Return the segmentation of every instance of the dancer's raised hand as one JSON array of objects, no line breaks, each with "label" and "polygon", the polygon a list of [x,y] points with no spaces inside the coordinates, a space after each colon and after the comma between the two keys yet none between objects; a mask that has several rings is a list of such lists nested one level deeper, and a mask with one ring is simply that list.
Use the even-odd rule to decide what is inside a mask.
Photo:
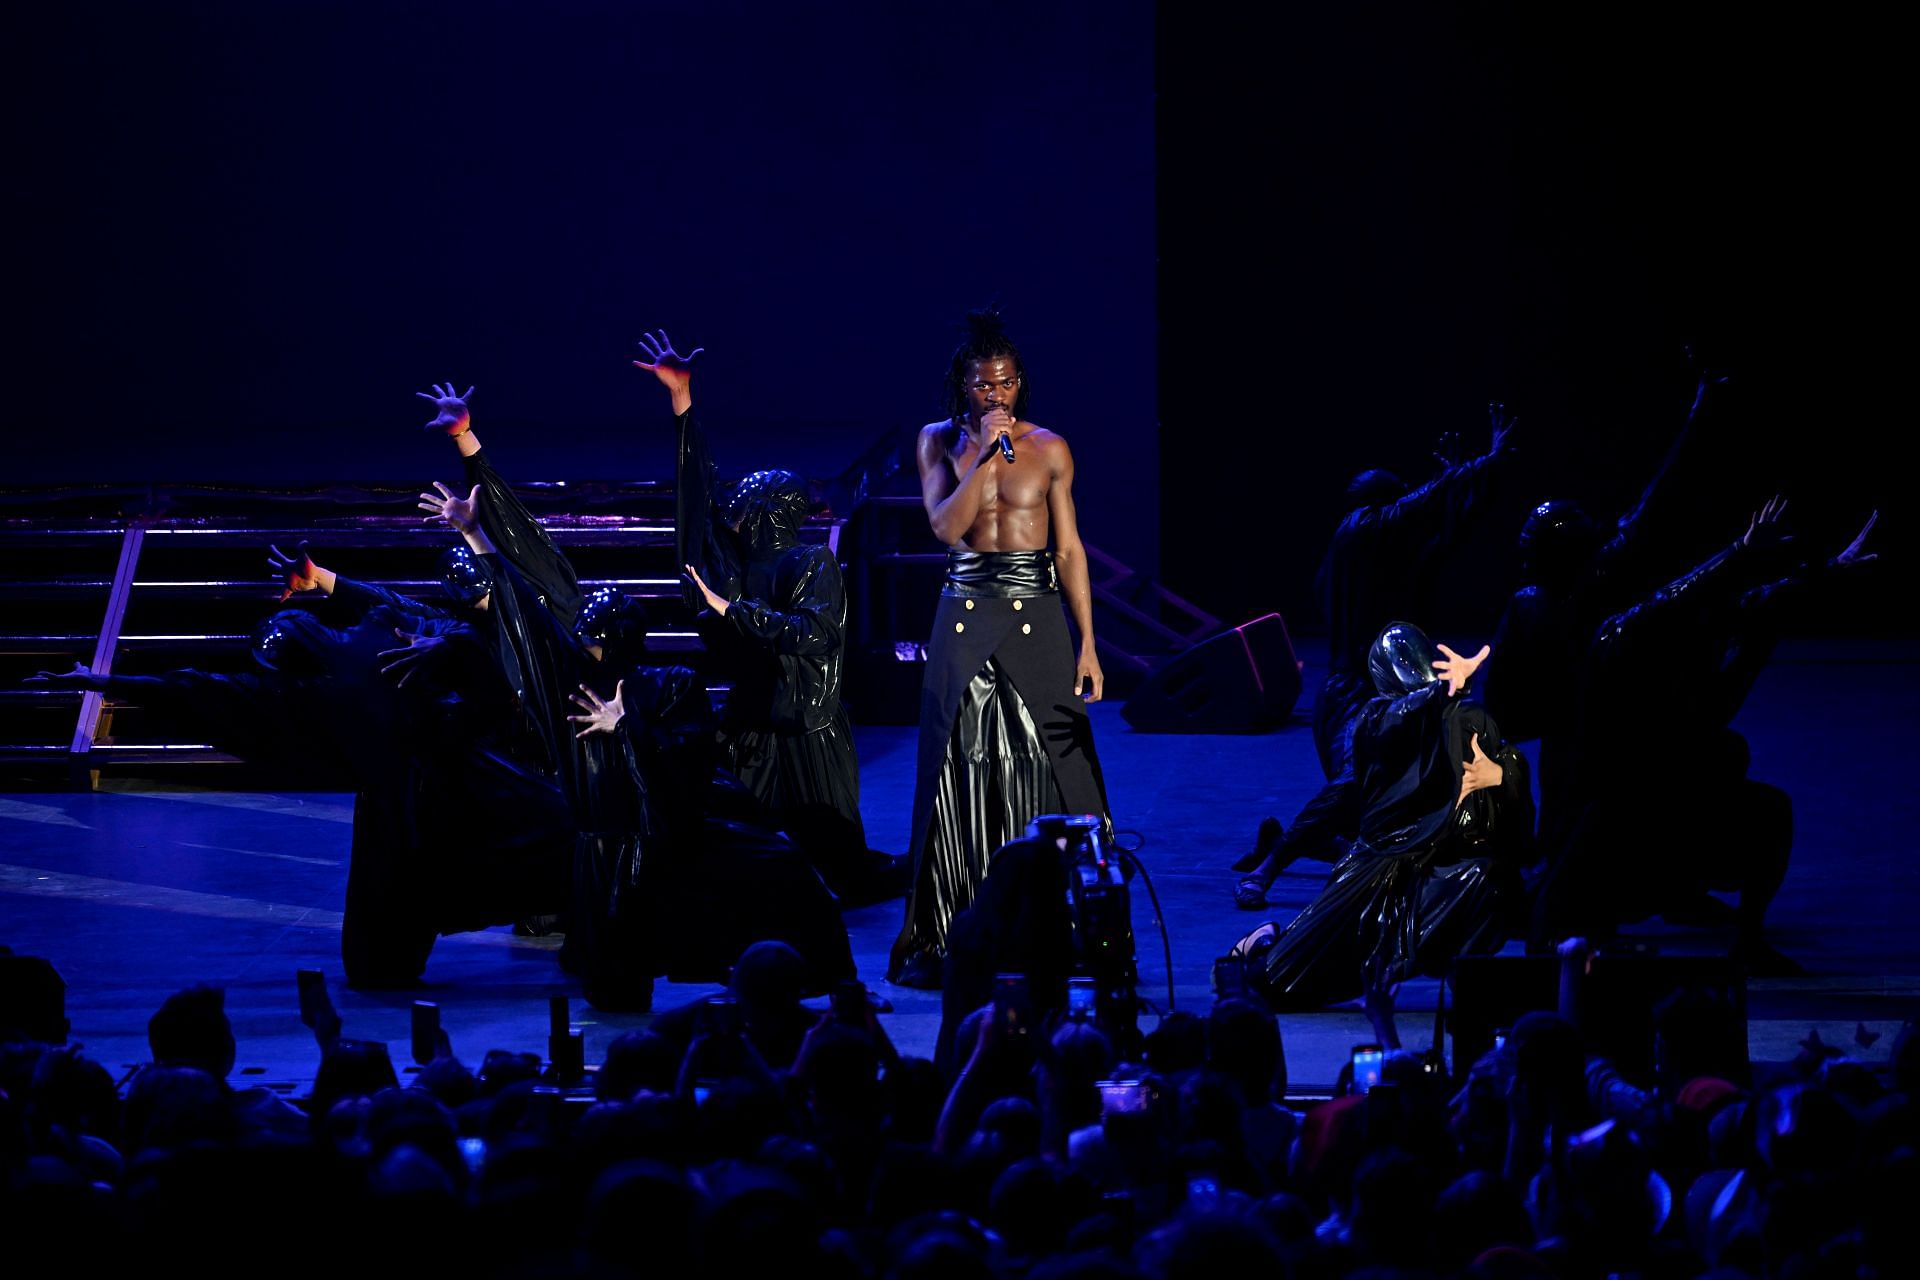
[{"label": "dancer's raised hand", "polygon": [[463,499],[437,480],[433,484],[434,493],[421,492],[418,508],[428,512],[427,522],[440,521],[464,534],[478,527],[478,515],[481,485],[474,485],[469,495]]},{"label": "dancer's raised hand", "polygon": [[719,616],[724,616],[728,610],[730,602],[711,589],[691,563],[683,566],[685,572],[703,596],[708,606]]},{"label": "dancer's raised hand", "polygon": [[297,593],[303,593],[322,588],[321,572],[308,553],[308,543],[304,539],[297,544],[295,554],[291,557],[270,543],[268,566],[273,575],[283,581],[285,587],[279,599],[282,603]]},{"label": "dancer's raised hand", "polygon": [[449,382],[445,384],[433,384],[433,392],[415,392],[416,396],[430,400],[438,411],[437,416],[423,425],[423,430],[442,430],[450,436],[459,436],[470,428],[470,411],[467,403],[476,389],[470,385],[463,394],[455,394],[455,384]]},{"label": "dancer's raised hand", "polygon": [[692,361],[704,352],[704,348],[696,348],[684,357],[675,351],[666,332],[662,330],[654,334],[645,334],[637,343],[649,359],[632,361],[635,367],[651,372],[672,394],[675,414],[684,413],[691,403],[690,390]]},{"label": "dancer's raised hand", "polygon": [[1878,514],[1876,509],[1870,515],[1861,530],[1855,537],[1830,563],[1830,567],[1843,569],[1875,561],[1878,557],[1877,553],[1862,553],[1868,536],[1877,522]]},{"label": "dancer's raised hand", "polygon": [[1469,658],[1464,658],[1446,645],[1437,645],[1443,658],[1433,662],[1434,671],[1444,679],[1449,696],[1456,696],[1466,685],[1471,677],[1490,654],[1490,646],[1484,644],[1479,652]]},{"label": "dancer's raised hand", "polygon": [[617,682],[613,699],[604,701],[586,684],[579,685],[579,693],[572,696],[571,701],[588,714],[568,716],[568,721],[585,726],[575,736],[582,739],[595,732],[611,733],[625,714],[623,699],[624,680]]}]

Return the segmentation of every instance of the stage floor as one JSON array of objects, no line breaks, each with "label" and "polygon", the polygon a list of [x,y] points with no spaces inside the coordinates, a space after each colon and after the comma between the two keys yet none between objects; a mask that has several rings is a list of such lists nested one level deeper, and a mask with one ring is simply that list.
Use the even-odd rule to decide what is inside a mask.
[{"label": "stage floor", "polygon": [[[248,1081],[304,1091],[316,1063],[312,1038],[296,1019],[295,969],[325,969],[350,1036],[387,1040],[405,1067],[411,1000],[436,1000],[457,1053],[473,1065],[489,1047],[544,1051],[548,993],[578,991],[555,965],[555,940],[517,939],[504,929],[441,939],[421,991],[360,995],[339,985],[338,935],[349,845],[351,796],[133,788],[110,782],[95,794],[0,794],[0,939],[17,953],[48,956],[66,979],[73,1038],[120,1075],[147,1058],[146,1021],[168,993],[197,981],[224,987]],[[1750,1045],[1757,1060],[1789,1059],[1810,1028],[1870,1060],[1883,1058],[1900,1020],[1920,1004],[1920,886],[1912,835],[1920,826],[1912,728],[1920,723],[1920,645],[1862,641],[1789,643],[1762,679],[1738,725],[1752,743],[1753,774],[1793,793],[1798,834],[1791,873],[1773,913],[1772,941],[1807,967],[1809,976],[1750,984]],[[1247,847],[1263,814],[1288,819],[1321,781],[1303,712],[1287,730],[1255,738],[1131,734],[1112,703],[1092,708],[1117,824],[1147,838],[1141,853],[1165,909],[1177,1006],[1205,1012],[1210,962],[1262,919],[1287,919],[1316,893],[1326,866],[1303,864],[1279,880],[1267,913],[1238,912],[1231,903],[1229,862]],[[896,901],[846,915],[862,975],[895,1006],[887,1026],[903,1052],[928,1053],[938,1024],[938,995],[889,986],[880,980],[902,908]],[[859,729],[868,836],[878,848],[905,849],[912,784],[913,729]],[[1305,1092],[1329,1082],[1367,1026],[1356,1007],[1282,1019],[1292,1082]],[[1167,1003],[1167,974],[1152,906],[1136,884],[1135,911],[1143,994],[1159,1008]],[[573,1001],[590,1062],[648,1015],[600,1015]],[[1411,983],[1401,996],[1408,1046],[1424,1046],[1431,1026],[1433,983]],[[1661,929],[1655,932],[1668,950],[1702,952],[1726,942],[1707,933]],[[654,1003],[663,1010],[713,990],[660,983]],[[1683,780],[1686,761],[1658,759],[1658,742],[1648,744],[1652,773]],[[1860,1022],[1882,1036],[1869,1048],[1855,1048]]]}]

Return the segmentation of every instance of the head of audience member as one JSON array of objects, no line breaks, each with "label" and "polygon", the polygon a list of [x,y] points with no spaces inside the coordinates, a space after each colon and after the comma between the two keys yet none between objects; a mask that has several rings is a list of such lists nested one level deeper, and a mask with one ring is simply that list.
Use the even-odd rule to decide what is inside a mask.
[{"label": "head of audience member", "polygon": [[481,1097],[491,1097],[512,1086],[537,1081],[541,1075],[542,1062],[538,1054],[527,1052],[515,1052],[497,1048],[487,1050],[476,1078]]},{"label": "head of audience member", "polygon": [[1177,1114],[1178,1140],[1184,1148],[1203,1144],[1215,1153],[1206,1163],[1217,1175],[1228,1177],[1238,1185],[1245,1186],[1246,1172],[1241,1166],[1244,1159],[1244,1107],[1238,1087],[1222,1074],[1203,1068],[1183,1074],[1177,1085]]},{"label": "head of audience member", "polygon": [[807,991],[808,975],[806,961],[792,945],[778,941],[761,941],[746,947],[729,972],[729,991],[740,1003],[742,1015],[747,1018],[774,1013],[782,1013],[797,1007]]},{"label": "head of audience member", "polygon": [[837,1183],[838,1173],[833,1160],[819,1145],[789,1133],[779,1133],[769,1138],[755,1157],[755,1163],[777,1173],[804,1196],[810,1208],[824,1219],[831,1216],[836,1209],[838,1193]]},{"label": "head of audience member", "polygon": [[904,1221],[888,1237],[888,1251],[894,1263],[887,1273],[888,1280],[992,1280],[994,1273],[990,1240],[977,1222],[959,1213],[943,1211]]},{"label": "head of audience member", "polygon": [[1258,1221],[1248,1217],[1215,1211],[1178,1219],[1146,1236],[1135,1249],[1135,1260],[1145,1274],[1155,1280],[1213,1280],[1218,1276],[1281,1275],[1285,1255],[1279,1244]]},{"label": "head of audience member", "polygon": [[788,1123],[787,1101],[772,1082],[737,1074],[714,1080],[704,1101],[697,1105],[695,1128],[702,1148],[709,1158],[750,1159],[772,1136],[783,1131]]},{"label": "head of audience member", "polygon": [[947,1096],[937,1069],[931,1059],[903,1056],[888,1069],[888,1092],[890,1096],[888,1131],[893,1142],[909,1144],[931,1144]]},{"label": "head of audience member", "polygon": [[1116,1062],[1111,1040],[1090,1021],[1066,1021],[1054,1030],[1038,1063],[1041,1099],[1054,1135],[1049,1141],[1060,1142],[1071,1132],[1100,1122],[1101,1100],[1095,1082],[1111,1077]]},{"label": "head of audience member", "polygon": [[6,946],[0,944],[0,1044],[20,1042],[60,1045],[66,1042],[71,1027],[65,1013],[65,983],[50,961],[42,957],[16,955]]},{"label": "head of audience member", "polygon": [[414,1086],[429,1094],[447,1107],[456,1111],[473,1102],[478,1096],[478,1080],[471,1069],[454,1057],[442,1056],[422,1067],[414,1082]]},{"label": "head of audience member", "polygon": [[677,1084],[681,1052],[674,1042],[649,1030],[625,1032],[609,1045],[606,1060],[593,1079],[594,1094],[604,1101],[626,1101],[642,1089],[658,1094],[671,1093]]},{"label": "head of audience member", "polygon": [[1035,1156],[1013,1162],[996,1180],[989,1196],[988,1225],[999,1235],[1012,1259],[1030,1261],[1062,1248],[1069,1228],[1088,1206],[1074,1201],[1073,1189],[1082,1189],[1077,1179],[1064,1179],[1053,1162]]},{"label": "head of audience member", "polygon": [[1360,1259],[1367,1264],[1397,1267],[1414,1267],[1432,1255],[1433,1209],[1439,1186],[1428,1164],[1401,1150],[1390,1148],[1373,1152],[1359,1164],[1352,1181],[1349,1215],[1350,1239]]},{"label": "head of audience member", "polygon": [[1667,1209],[1656,1201],[1652,1167],[1643,1141],[1622,1123],[1610,1120],[1570,1139],[1561,1160],[1544,1168],[1535,1180],[1533,1191],[1534,1216],[1544,1237],[1552,1237],[1557,1249],[1570,1257],[1604,1261],[1610,1270],[1638,1270]]},{"label": "head of audience member", "polygon": [[1438,1196],[1432,1216],[1435,1232],[1436,1261],[1445,1269],[1460,1270],[1497,1245],[1529,1249],[1534,1242],[1534,1228],[1522,1195],[1504,1179],[1489,1170],[1474,1170],[1460,1176]]},{"label": "head of audience member", "polygon": [[805,1091],[811,1111],[823,1122],[877,1129],[884,1121],[884,1090],[879,1086],[883,1063],[878,1049],[868,1034],[839,1023],[822,1023],[807,1034],[805,1045],[794,1065],[794,1072]]},{"label": "head of audience member", "polygon": [[225,1145],[236,1135],[234,1115],[224,1083],[196,1068],[151,1066],[137,1073],[128,1089],[124,1113],[125,1149],[129,1157],[145,1150],[171,1151],[198,1144]]},{"label": "head of audience member", "polygon": [[1144,1053],[1147,1066],[1156,1073],[1169,1076],[1201,1067],[1206,1062],[1207,1044],[1207,1026],[1200,1017],[1190,1012],[1176,1011],[1161,1018],[1154,1030],[1145,1036]]},{"label": "head of audience member", "polygon": [[426,1090],[390,1088],[373,1096],[367,1120],[366,1135],[372,1152],[377,1159],[400,1147],[411,1147],[439,1164],[456,1185],[464,1185],[467,1168],[458,1146],[458,1129],[452,1112]]},{"label": "head of audience member", "polygon": [[1040,1112],[1032,1100],[1022,1097],[1003,1097],[992,1102],[982,1111],[976,1129],[977,1133],[995,1135],[1000,1141],[998,1149],[1007,1161],[1027,1160],[1039,1154],[1042,1125]]},{"label": "head of audience member", "polygon": [[1757,1154],[1769,1169],[1778,1177],[1832,1175],[1849,1166],[1856,1157],[1860,1134],[1856,1118],[1829,1090],[1813,1084],[1797,1083],[1781,1087],[1759,1097],[1755,1108],[1754,1131]]},{"label": "head of audience member", "polygon": [[960,1183],[952,1162],[930,1150],[930,1143],[917,1144],[892,1143],[881,1151],[875,1174],[868,1189],[866,1204],[867,1218],[874,1226],[886,1229],[948,1209],[961,1201]]},{"label": "head of audience member", "polygon": [[582,1249],[595,1274],[613,1275],[637,1272],[642,1261],[653,1275],[688,1276],[697,1272],[696,1230],[706,1211],[705,1197],[685,1173],[674,1165],[657,1159],[634,1159],[612,1165],[599,1175],[590,1189],[582,1232]]},{"label": "head of audience member", "polygon": [[84,1136],[118,1142],[121,1128],[121,1103],[111,1074],[104,1066],[85,1057],[77,1046],[53,1048],[41,1055],[33,1071],[28,1118],[37,1137],[45,1138],[56,1131],[72,1138]]},{"label": "head of audience member", "polygon": [[218,1079],[226,1079],[235,1067],[236,1045],[232,1027],[224,1008],[224,991],[206,986],[193,986],[169,996],[149,1021],[148,1036],[153,1062],[158,1065],[195,1067]]},{"label": "head of audience member", "polygon": [[1271,1010],[1244,1000],[1222,1000],[1215,1005],[1207,1020],[1207,1064],[1239,1088],[1243,1102],[1249,1107],[1269,1104],[1286,1093],[1287,1077],[1279,1020]]},{"label": "head of audience member", "polygon": [[702,1176],[713,1202],[702,1231],[704,1260],[712,1275],[755,1275],[773,1258],[797,1275],[818,1275],[822,1267],[820,1240],[822,1221],[806,1195],[787,1178],[772,1169],[745,1163],[730,1163],[708,1171]]}]

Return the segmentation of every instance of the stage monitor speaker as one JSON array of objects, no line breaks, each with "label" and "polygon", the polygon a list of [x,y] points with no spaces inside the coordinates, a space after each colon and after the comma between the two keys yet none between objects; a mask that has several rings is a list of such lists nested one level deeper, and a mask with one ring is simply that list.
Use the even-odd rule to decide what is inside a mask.
[{"label": "stage monitor speaker", "polygon": [[1282,615],[1273,612],[1221,633],[1173,657],[1150,671],[1123,709],[1123,717],[1137,732],[1254,733],[1271,731],[1286,723],[1302,691],[1301,669]]},{"label": "stage monitor speaker", "polygon": [[[1726,956],[1700,955],[1675,956],[1633,950],[1609,953],[1604,947],[1592,959],[1583,1006],[1588,1053],[1606,1056],[1623,1074],[1642,1083],[1653,1078],[1653,1010],[1673,992],[1698,987],[1723,999],[1745,1028],[1746,994],[1744,971]],[[1452,1004],[1449,1015],[1457,1077],[1494,1045],[1494,1035],[1530,1011],[1554,1011],[1558,1005],[1560,960],[1554,956],[1465,956],[1457,961],[1451,982]]]}]

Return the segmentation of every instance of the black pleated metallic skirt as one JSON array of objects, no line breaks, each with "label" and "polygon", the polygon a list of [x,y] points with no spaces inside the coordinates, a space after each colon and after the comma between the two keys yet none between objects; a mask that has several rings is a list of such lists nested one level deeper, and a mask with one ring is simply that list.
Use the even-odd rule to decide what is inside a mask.
[{"label": "black pleated metallic skirt", "polygon": [[944,956],[947,925],[974,898],[995,849],[1022,835],[1031,818],[1050,811],[1107,814],[1106,794],[1083,701],[1076,691],[1074,654],[1048,551],[988,553],[954,552],[936,619],[925,672],[911,852],[913,879],[904,927],[893,949],[891,975],[914,955]]}]

